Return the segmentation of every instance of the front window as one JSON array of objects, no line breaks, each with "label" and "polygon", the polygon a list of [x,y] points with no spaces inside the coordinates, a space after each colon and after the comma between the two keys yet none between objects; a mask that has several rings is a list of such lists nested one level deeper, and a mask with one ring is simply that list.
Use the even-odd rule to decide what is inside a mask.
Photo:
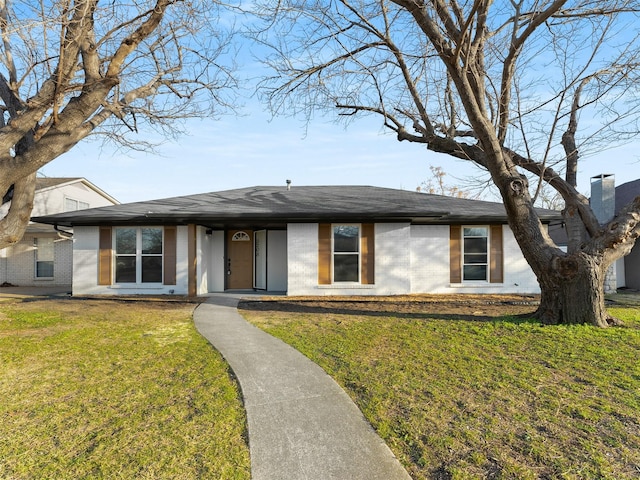
[{"label": "front window", "polygon": [[151,227],[128,227],[115,229],[115,283],[162,283],[163,247],[163,228]]},{"label": "front window", "polygon": [[488,277],[489,252],[488,247],[489,231],[488,227],[463,227],[463,281],[487,281]]},{"label": "front window", "polygon": [[34,238],[35,254],[35,274],[36,278],[52,278],[54,275],[54,238]]},{"label": "front window", "polygon": [[357,225],[333,225],[333,282],[359,282],[360,262],[360,227]]}]

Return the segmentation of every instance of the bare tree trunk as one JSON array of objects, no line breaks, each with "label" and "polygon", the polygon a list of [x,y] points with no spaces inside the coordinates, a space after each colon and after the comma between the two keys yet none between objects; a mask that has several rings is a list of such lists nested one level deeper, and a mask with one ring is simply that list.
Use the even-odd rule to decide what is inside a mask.
[{"label": "bare tree trunk", "polygon": [[577,208],[573,206],[568,206],[563,210],[563,215],[565,223],[565,229],[568,241],[567,250],[570,254],[579,250],[581,244],[585,243],[588,239],[588,235],[585,227],[579,215]]},{"label": "bare tree trunk", "polygon": [[621,323],[608,314],[605,307],[604,286],[604,279],[607,269],[592,256],[583,253],[579,253],[558,260],[549,266],[547,270],[538,275],[541,292],[541,302],[536,314],[537,318],[546,324],[589,324],[602,327]]},{"label": "bare tree trunk", "polygon": [[36,173],[32,173],[14,184],[13,194],[8,212],[6,216],[0,220],[0,248],[7,247],[20,241],[28,225],[32,210],[35,191],[36,177]]},{"label": "bare tree trunk", "polygon": [[[545,227],[540,223],[535,213],[528,191],[526,179],[518,176],[509,176],[496,169],[491,171],[494,182],[500,189],[509,220],[510,227],[527,261],[537,276],[541,291],[541,304],[535,316],[545,324],[591,324],[597,326],[604,327],[616,322],[607,313],[604,304],[604,280],[607,269],[616,256],[597,253],[606,250],[594,244],[590,250],[582,241],[586,240],[582,234],[566,254],[556,247],[549,237]],[[569,217],[572,225],[582,230],[579,214],[576,209],[571,209]],[[567,232],[574,238],[573,232]]]}]

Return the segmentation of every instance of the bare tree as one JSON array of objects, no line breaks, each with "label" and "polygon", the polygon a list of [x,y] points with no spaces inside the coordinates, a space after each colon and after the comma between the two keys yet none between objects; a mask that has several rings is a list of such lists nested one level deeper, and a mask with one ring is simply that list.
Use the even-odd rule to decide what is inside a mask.
[{"label": "bare tree", "polygon": [[[541,287],[541,304],[536,315],[545,323],[590,323],[604,327],[613,321],[605,311],[603,287],[605,272],[612,262],[629,252],[640,232],[640,198],[636,198],[610,222],[600,226],[585,197],[576,190],[577,159],[637,137],[640,106],[638,68],[640,61],[638,30],[640,2],[631,0],[517,0],[494,2],[487,0],[340,0],[332,2],[283,0],[263,4],[256,9],[269,26],[253,35],[272,50],[266,61],[275,73],[260,86],[274,113],[310,114],[316,109],[334,109],[347,120],[364,114],[376,114],[400,141],[423,143],[429,150],[472,162],[488,171],[505,204],[511,228]],[[530,185],[529,177],[550,185],[563,199],[568,216],[579,219],[587,238],[565,253],[554,244],[534,210],[535,182]]]},{"label": "bare tree", "polygon": [[465,188],[458,185],[452,185],[446,182],[445,178],[447,175],[443,168],[439,166],[430,166],[431,175],[427,180],[423,181],[417,189],[417,191],[432,194],[442,195],[459,198],[479,198],[480,193],[474,192],[470,189]]},{"label": "bare tree", "polygon": [[131,148],[147,149],[151,144],[134,136],[141,126],[161,129],[165,135],[173,135],[180,126],[176,124],[180,119],[210,115],[213,107],[226,105],[225,91],[234,84],[231,72],[220,63],[228,55],[229,37],[218,21],[217,2],[168,0],[101,1],[97,0],[66,0],[22,2],[0,1],[0,34],[2,38],[0,80],[0,194],[12,201],[7,215],[0,220],[0,248],[20,240],[28,221],[32,209],[36,171],[90,135],[103,134],[106,138]]}]

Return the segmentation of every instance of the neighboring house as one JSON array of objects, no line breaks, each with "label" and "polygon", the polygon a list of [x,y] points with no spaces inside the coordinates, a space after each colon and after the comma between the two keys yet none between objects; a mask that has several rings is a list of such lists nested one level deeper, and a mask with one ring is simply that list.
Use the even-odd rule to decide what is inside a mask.
[{"label": "neighboring house", "polygon": [[[71,288],[73,263],[72,258],[73,248],[70,231],[61,229],[57,230],[51,225],[30,222],[20,243],[0,250],[0,284],[22,286],[58,286]],[[37,178],[32,216],[39,216],[118,204],[116,200],[84,178]],[[10,207],[10,198],[6,198],[0,208],[0,216],[4,216]]]},{"label": "neighboring house", "polygon": [[[52,215],[33,220],[74,230],[74,251],[73,294],[182,294],[197,295],[216,292],[253,289],[297,295],[383,295],[421,293],[539,293],[537,280],[524,258],[507,223],[503,204],[374,187],[354,186],[282,187],[255,187],[120,205]],[[540,209],[539,214],[544,223],[561,220],[559,212]]]},{"label": "neighboring house", "polygon": [[[620,211],[625,206],[640,194],[640,179],[628,182],[616,187],[614,174],[601,174],[591,178],[590,205],[596,217],[601,224],[607,223],[613,219]],[[626,288],[640,291],[640,244],[636,243],[630,254],[616,261],[607,274],[605,282],[605,293],[613,293],[619,288]],[[568,238],[563,222],[553,222],[550,228],[550,235],[557,245],[566,249]]]},{"label": "neighboring house", "polygon": [[[640,243],[636,242],[636,244],[629,254],[623,258],[622,268],[620,260],[618,263],[617,276],[618,278],[618,288],[624,287],[636,290],[640,290]],[[638,196],[640,196],[640,179],[639,179],[615,187],[615,210],[614,214],[617,215],[621,209],[632,201]]]}]

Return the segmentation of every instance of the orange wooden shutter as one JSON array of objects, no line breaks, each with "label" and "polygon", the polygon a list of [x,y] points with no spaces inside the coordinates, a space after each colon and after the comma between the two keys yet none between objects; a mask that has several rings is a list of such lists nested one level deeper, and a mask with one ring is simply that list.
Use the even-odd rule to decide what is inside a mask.
[{"label": "orange wooden shutter", "polygon": [[331,247],[332,231],[331,224],[319,224],[318,229],[318,284],[323,285],[331,284]]},{"label": "orange wooden shutter", "polygon": [[370,223],[366,224],[362,224],[361,229],[361,284],[375,284],[375,267],[374,263],[375,253],[375,231],[374,224]]},{"label": "orange wooden shutter", "polygon": [[177,227],[173,226],[168,226],[164,228],[164,274],[163,283],[166,285],[176,285],[176,257]]},{"label": "orange wooden shutter", "polygon": [[98,270],[98,285],[111,285],[112,277],[112,232],[111,227],[99,227],[99,247]]},{"label": "orange wooden shutter", "polygon": [[450,283],[462,283],[461,258],[462,251],[461,238],[461,226],[457,225],[450,225]]},{"label": "orange wooden shutter", "polygon": [[502,225],[490,225],[490,283],[503,283],[503,229]]}]

